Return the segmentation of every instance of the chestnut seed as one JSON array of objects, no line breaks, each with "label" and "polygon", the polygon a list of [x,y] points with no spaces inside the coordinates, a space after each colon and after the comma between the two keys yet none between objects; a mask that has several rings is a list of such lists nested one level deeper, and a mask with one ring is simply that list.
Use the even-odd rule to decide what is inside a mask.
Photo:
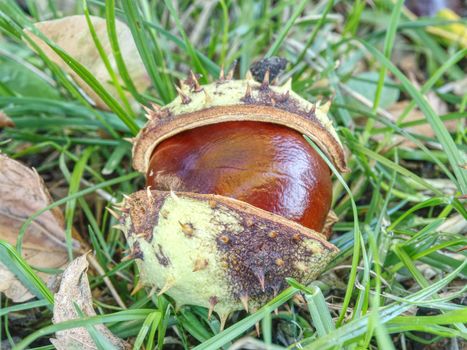
[{"label": "chestnut seed", "polygon": [[267,123],[245,121],[247,122],[228,122],[204,126],[177,134],[159,144],[152,155],[147,174],[147,183],[152,189],[222,195],[237,199],[294,221],[319,232],[323,229],[331,205],[332,193],[332,185],[330,171],[325,162],[298,132],[284,126]]}]

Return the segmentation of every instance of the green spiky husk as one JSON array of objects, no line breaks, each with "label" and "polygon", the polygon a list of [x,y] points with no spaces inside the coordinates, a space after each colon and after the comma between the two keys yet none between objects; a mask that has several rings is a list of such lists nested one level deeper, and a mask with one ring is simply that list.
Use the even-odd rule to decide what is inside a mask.
[{"label": "green spiky husk", "polygon": [[279,86],[261,84],[253,80],[223,80],[197,88],[192,85],[183,84],[180,91],[181,95],[165,107],[147,111],[148,122],[134,141],[133,150],[133,167],[137,170],[146,173],[151,155],[160,142],[184,131],[206,125],[232,121],[254,121],[278,124],[286,126],[310,137],[335,165],[337,169],[343,172],[347,171],[343,148],[327,114],[330,104],[312,103],[302,98],[291,90],[290,84]]},{"label": "green spiky husk", "polygon": [[178,305],[197,305],[210,308],[221,316],[242,308],[255,309],[286,287],[285,277],[292,277],[305,284],[316,278],[338,251],[336,247],[327,241],[323,235],[279,216],[257,208],[243,202],[222,196],[158,191],[140,191],[131,195],[123,204],[122,227],[130,246],[132,257],[137,259],[143,283],[165,293],[174,299]]},{"label": "green spiky husk", "polygon": [[[143,283],[173,298],[177,305],[197,305],[206,307],[220,315],[223,321],[230,312],[244,308],[248,310],[256,309],[286,287],[285,277],[292,277],[302,283],[307,284],[318,276],[339,250],[327,241],[323,235],[284,218],[239,201],[224,196],[156,191],[148,190],[132,194],[123,204],[122,227],[131,248],[131,256],[137,259]],[[193,74],[180,86],[179,95],[173,102],[162,108],[157,106],[147,110],[148,122],[133,141],[133,167],[146,174],[152,153],[160,142],[184,131],[207,125],[231,121],[257,121],[284,125],[310,137],[321,149],[340,171],[347,171],[343,148],[327,114],[330,104],[310,103],[292,91],[290,82],[280,86],[271,86],[267,78],[262,84],[248,78],[241,80],[222,79],[209,85],[200,86]],[[331,211],[323,232],[329,231],[336,218]]]}]

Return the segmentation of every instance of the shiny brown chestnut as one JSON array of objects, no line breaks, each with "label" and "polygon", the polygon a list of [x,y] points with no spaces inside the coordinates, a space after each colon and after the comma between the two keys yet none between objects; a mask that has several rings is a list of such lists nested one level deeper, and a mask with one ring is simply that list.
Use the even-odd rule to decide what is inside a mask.
[{"label": "shiny brown chestnut", "polygon": [[330,170],[324,161],[302,136],[297,131],[281,125],[250,121],[234,121],[199,127],[173,136],[159,144],[152,155],[147,173],[147,185],[152,189],[222,195],[237,199],[299,223],[318,232],[322,231],[331,205],[332,189]]}]

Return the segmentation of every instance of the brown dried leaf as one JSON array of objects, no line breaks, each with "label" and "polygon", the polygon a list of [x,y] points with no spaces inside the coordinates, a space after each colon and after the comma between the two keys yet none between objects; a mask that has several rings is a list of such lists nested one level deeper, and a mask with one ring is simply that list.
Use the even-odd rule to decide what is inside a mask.
[{"label": "brown dried leaf", "polygon": [[[55,20],[45,21],[36,23],[35,26],[46,36],[74,58],[86,67],[113,97],[121,101],[111,81],[111,78],[101,58],[92,38],[84,15],[74,15]],[[116,20],[116,28],[121,54],[125,61],[129,74],[138,90],[142,92],[149,87],[150,81],[133,39],[131,32],[126,24]],[[45,42],[29,32],[33,39],[52,61],[56,63],[74,78],[78,84],[95,103],[98,108],[110,110],[104,102]],[[114,70],[118,74],[117,68],[108,37],[106,20],[98,17],[91,16],[91,20],[98,38]],[[129,94],[125,93],[134,110],[139,109],[139,103]]]},{"label": "brown dried leaf", "polygon": [[[55,300],[53,314],[53,323],[58,323],[79,318],[80,317],[76,309],[76,305],[85,316],[95,316],[96,314],[93,308],[91,291],[87,275],[88,263],[85,255],[82,255],[71,262],[67,267],[63,273],[58,293],[55,294]],[[62,331],[56,332],[56,339],[51,339],[52,344],[59,350],[78,349],[98,349],[88,331],[84,328],[73,328]],[[130,348],[128,344],[119,338],[115,336],[103,325],[97,325],[93,327],[100,332],[116,349],[125,349]]]},{"label": "brown dried leaf", "polygon": [[[16,244],[18,233],[25,220],[37,211],[51,204],[51,198],[41,178],[34,169],[31,169],[12,159],[0,154],[0,238],[12,244]],[[64,221],[62,214],[57,207],[40,215],[28,228],[23,240],[23,256],[30,265],[42,268],[59,268],[67,262],[67,253],[65,244]],[[15,278],[13,274],[0,264],[0,291],[15,302],[21,302],[29,299],[34,296]],[[54,276],[40,272],[36,273],[47,283],[51,282]]]},{"label": "brown dried leaf", "polygon": [[459,214],[456,214],[451,216],[444,222],[438,227],[437,231],[440,232],[446,232],[452,234],[458,234],[462,235],[467,233],[467,221],[464,217]]},{"label": "brown dried leaf", "polygon": [[461,79],[449,82],[437,90],[441,93],[446,93],[451,92],[458,96],[464,97],[466,90],[467,92],[467,76],[466,76]]},{"label": "brown dried leaf", "polygon": [[14,127],[15,125],[14,123],[4,112],[0,111],[0,129],[4,128],[5,127]]},{"label": "brown dried leaf", "polygon": [[[430,124],[427,121],[426,123],[406,128],[406,131],[416,134],[422,135],[426,137],[435,137],[435,134]],[[410,102],[406,101],[402,101],[394,104],[388,109],[389,114],[394,117],[395,122]],[[444,103],[438,98],[428,93],[428,100],[435,111],[439,114],[443,114],[447,111]],[[415,108],[407,115],[403,122],[408,122],[418,120],[425,119],[424,114],[419,109]],[[394,143],[399,143],[407,148],[416,148],[418,147],[411,141],[400,135],[394,135]],[[450,120],[445,122],[445,125],[450,132],[455,132],[457,124],[456,120]],[[383,136],[379,135],[375,139],[381,138]]]}]

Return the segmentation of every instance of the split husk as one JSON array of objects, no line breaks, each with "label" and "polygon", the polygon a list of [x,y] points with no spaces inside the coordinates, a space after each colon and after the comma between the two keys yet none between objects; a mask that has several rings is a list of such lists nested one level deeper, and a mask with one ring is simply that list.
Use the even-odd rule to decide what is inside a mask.
[{"label": "split husk", "polygon": [[[128,197],[119,207],[122,213],[119,226],[124,232],[130,246],[130,258],[137,258],[141,282],[173,298],[177,305],[197,305],[206,307],[220,315],[224,321],[230,312],[241,309],[254,310],[286,287],[285,277],[292,277],[305,284],[309,283],[319,275],[338,252],[337,248],[326,240],[325,234],[336,220],[334,212],[330,212],[323,233],[314,231],[297,223],[238,200],[218,195],[160,191],[147,188]],[[163,108],[156,106],[147,110],[148,123],[133,141],[133,167],[139,171],[147,173],[151,155],[159,143],[178,133],[201,126],[231,121],[257,121],[285,125],[311,138],[341,172],[347,171],[343,148],[327,114],[329,103],[323,105],[310,103],[292,91],[289,82],[282,86],[271,86],[267,74],[262,84],[250,78],[243,80],[233,80],[228,77],[208,85],[200,86],[195,75],[191,74],[181,85],[178,98]]]}]

